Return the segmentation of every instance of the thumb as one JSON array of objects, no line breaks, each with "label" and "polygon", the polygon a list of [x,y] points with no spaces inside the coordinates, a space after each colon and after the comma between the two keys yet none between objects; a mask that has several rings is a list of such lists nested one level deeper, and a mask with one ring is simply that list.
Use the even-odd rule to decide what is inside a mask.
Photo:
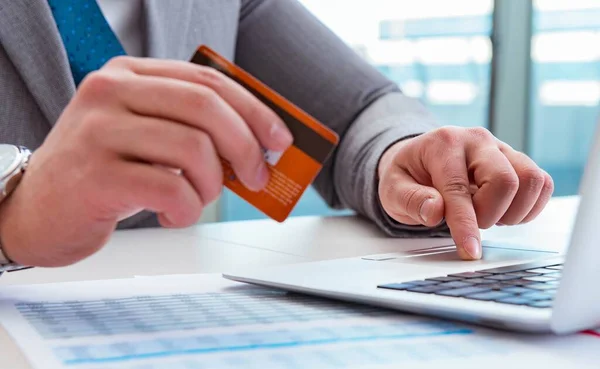
[{"label": "thumb", "polygon": [[394,172],[387,175],[381,184],[380,196],[383,207],[388,214],[397,221],[404,224],[421,224],[430,227],[434,227],[442,222],[444,214],[444,202],[442,196],[435,188],[419,184],[411,175],[400,168],[395,168]]}]

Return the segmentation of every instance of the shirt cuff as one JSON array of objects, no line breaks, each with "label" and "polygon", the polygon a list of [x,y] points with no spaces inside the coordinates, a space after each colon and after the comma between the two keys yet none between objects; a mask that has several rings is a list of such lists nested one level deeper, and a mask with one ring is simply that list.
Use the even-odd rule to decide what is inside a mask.
[{"label": "shirt cuff", "polygon": [[[419,102],[400,93],[390,93],[377,100],[359,116],[351,126],[340,144],[334,178],[343,204],[355,210],[358,214],[368,218],[389,236],[414,238],[423,237],[449,237],[449,231],[444,221],[435,227],[405,225],[394,220],[386,213],[381,204],[378,193],[378,167],[381,157],[389,147],[402,140],[411,138],[440,127],[438,122]],[[350,173],[355,174],[349,178]]]},{"label": "shirt cuff", "polygon": [[372,150],[372,154],[366,167],[366,177],[371,179],[367,185],[366,194],[371,194],[371,199],[368,200],[367,215],[373,221],[389,236],[406,238],[431,237],[450,237],[449,230],[446,224],[445,220],[435,227],[429,227],[421,225],[408,225],[400,223],[389,216],[381,203],[378,191],[379,182],[378,175],[378,168],[380,159],[387,149],[403,139],[410,139],[426,132],[425,131],[404,136],[398,136],[403,132],[397,132],[393,129],[383,135],[377,141]]}]

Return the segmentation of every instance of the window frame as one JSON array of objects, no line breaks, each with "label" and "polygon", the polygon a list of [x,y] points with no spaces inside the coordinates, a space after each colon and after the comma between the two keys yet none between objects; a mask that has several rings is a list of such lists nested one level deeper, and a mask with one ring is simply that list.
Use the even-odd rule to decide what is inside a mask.
[{"label": "window frame", "polygon": [[492,36],[492,57],[489,120],[489,128],[494,135],[511,146],[516,150],[526,152],[528,151],[528,137],[531,82],[531,52],[533,12],[533,1],[509,0],[494,0],[494,16]]}]

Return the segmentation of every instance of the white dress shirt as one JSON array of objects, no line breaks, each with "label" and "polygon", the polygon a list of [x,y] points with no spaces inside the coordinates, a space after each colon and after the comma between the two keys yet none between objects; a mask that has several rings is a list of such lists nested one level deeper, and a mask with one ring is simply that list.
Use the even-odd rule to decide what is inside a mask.
[{"label": "white dress shirt", "polygon": [[128,55],[140,57],[144,54],[143,22],[142,15],[142,0],[97,0],[100,7],[109,24],[117,36]]}]

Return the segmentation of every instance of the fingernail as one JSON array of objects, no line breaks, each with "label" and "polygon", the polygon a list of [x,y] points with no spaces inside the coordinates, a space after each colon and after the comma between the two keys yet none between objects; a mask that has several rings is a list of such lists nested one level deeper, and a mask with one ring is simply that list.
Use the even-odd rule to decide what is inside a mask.
[{"label": "fingernail", "polygon": [[481,248],[479,240],[473,237],[470,237],[465,241],[464,245],[464,249],[473,259],[477,260],[481,258]]},{"label": "fingernail", "polygon": [[293,139],[290,133],[284,128],[279,124],[273,124],[270,131],[270,134],[272,138],[277,144],[281,146],[281,148],[286,148],[292,144]]},{"label": "fingernail", "polygon": [[420,210],[420,216],[425,224],[426,224],[433,215],[434,209],[434,200],[430,198],[429,198],[422,203]]},{"label": "fingernail", "polygon": [[263,189],[267,184],[269,179],[269,172],[266,166],[267,165],[261,164],[258,171],[256,179],[256,183],[259,188],[259,189]]}]

